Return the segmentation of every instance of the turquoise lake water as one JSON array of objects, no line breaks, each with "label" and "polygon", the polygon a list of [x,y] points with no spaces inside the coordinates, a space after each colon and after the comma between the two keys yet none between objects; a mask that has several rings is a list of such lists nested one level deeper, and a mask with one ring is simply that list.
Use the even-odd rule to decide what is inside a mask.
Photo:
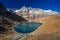
[{"label": "turquoise lake water", "polygon": [[15,27],[14,28],[14,29],[16,32],[25,34],[26,33],[30,33],[34,31],[39,27],[43,24],[42,23],[30,22],[23,22],[21,23]]}]

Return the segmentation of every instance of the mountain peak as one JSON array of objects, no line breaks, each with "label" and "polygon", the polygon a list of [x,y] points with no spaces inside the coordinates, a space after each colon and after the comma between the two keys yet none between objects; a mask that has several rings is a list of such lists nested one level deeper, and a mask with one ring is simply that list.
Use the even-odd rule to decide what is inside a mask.
[{"label": "mountain peak", "polygon": [[50,14],[48,15],[52,14],[56,14],[60,12],[53,11],[49,9],[50,10],[44,10],[39,8],[35,8],[23,6],[21,9],[17,10],[15,10],[16,14],[18,12],[24,13],[28,13],[26,12],[33,14],[31,13],[36,14]]}]

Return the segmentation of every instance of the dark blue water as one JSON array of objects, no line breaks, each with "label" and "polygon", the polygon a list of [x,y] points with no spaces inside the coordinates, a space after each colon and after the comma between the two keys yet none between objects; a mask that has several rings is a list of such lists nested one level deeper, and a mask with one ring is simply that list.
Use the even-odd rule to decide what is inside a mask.
[{"label": "dark blue water", "polygon": [[30,33],[34,31],[39,27],[43,24],[42,23],[30,22],[22,22],[22,23],[18,25],[15,27],[14,28],[15,31],[19,33],[25,33],[23,34],[27,33]]}]

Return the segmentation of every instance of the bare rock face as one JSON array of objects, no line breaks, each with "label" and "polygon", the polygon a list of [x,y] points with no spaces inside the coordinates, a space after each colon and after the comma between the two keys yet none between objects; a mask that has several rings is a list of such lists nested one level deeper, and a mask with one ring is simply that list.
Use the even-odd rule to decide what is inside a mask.
[{"label": "bare rock face", "polygon": [[7,32],[8,30],[5,28],[1,26],[0,27],[0,34],[3,34]]}]

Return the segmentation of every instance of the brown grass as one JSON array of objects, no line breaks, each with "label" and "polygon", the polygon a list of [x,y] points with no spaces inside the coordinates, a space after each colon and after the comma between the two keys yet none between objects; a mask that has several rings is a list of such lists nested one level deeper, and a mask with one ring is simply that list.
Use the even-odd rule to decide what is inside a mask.
[{"label": "brown grass", "polygon": [[60,40],[60,15],[56,15],[54,16],[48,16],[50,17],[40,19],[40,18],[35,20],[35,22],[42,22],[44,24],[42,26],[37,29],[37,30],[30,34],[33,36],[28,36],[22,40]]}]

